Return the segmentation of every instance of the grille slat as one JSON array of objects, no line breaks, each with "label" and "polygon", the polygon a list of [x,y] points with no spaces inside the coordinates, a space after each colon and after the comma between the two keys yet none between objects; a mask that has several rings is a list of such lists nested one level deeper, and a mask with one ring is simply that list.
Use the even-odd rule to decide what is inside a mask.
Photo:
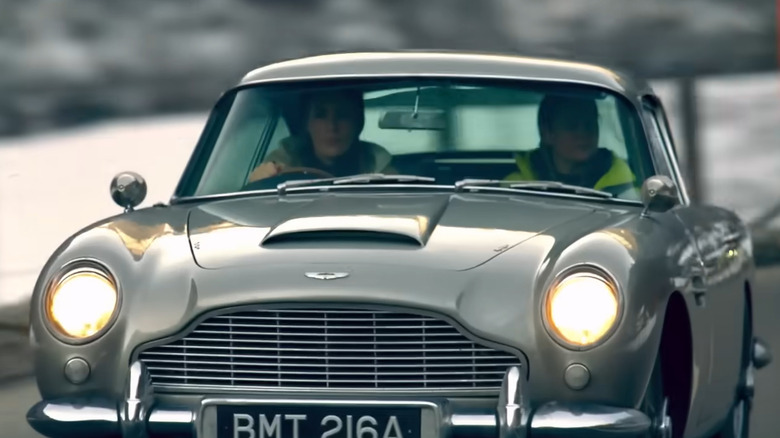
[{"label": "grille slat", "polygon": [[[312,344],[315,345],[321,345],[325,344],[334,345],[364,345],[369,342],[375,345],[444,345],[448,346],[459,345],[469,346],[471,344],[461,339],[453,340],[443,340],[427,341],[423,340],[409,341],[403,340],[399,341],[375,340],[378,336],[373,336],[374,339],[346,340],[326,340],[321,337],[315,340],[308,340],[294,339],[283,341],[287,344],[302,345]],[[271,343],[275,344],[279,342],[274,339],[260,339],[234,338],[230,340],[234,343],[251,343],[266,344]],[[206,343],[211,342],[223,342],[218,338],[193,337],[188,339],[188,341],[198,341]],[[310,334],[306,337],[315,337]],[[297,338],[296,334],[291,336]],[[334,335],[328,334],[329,337]],[[289,334],[284,335],[289,337]]]},{"label": "grille slat", "polygon": [[[258,355],[236,354],[202,353],[197,353],[189,352],[187,357],[201,357],[234,359],[255,359],[277,361],[278,355]],[[426,357],[421,355],[419,356],[376,357],[377,361],[420,361],[425,360],[429,363],[436,361],[462,361],[462,356],[444,356]],[[166,352],[148,352],[144,355],[148,358],[154,358],[155,361],[158,356],[167,357],[181,357],[182,353]],[[324,359],[336,364],[340,361],[359,361],[364,359],[364,357],[354,356],[342,356]],[[491,356],[477,356],[471,359],[478,360],[492,360],[499,359],[514,360],[514,356],[508,355],[504,356],[497,355]],[[288,360],[307,360],[314,358],[311,356],[291,356],[284,356]],[[194,363],[194,360],[189,360],[190,363]],[[180,359],[175,362],[181,362]]]},{"label": "grille slat", "polygon": [[[286,351],[303,352],[322,353],[326,352],[331,353],[372,353],[376,352],[393,353],[440,353],[444,352],[457,353],[468,353],[475,352],[490,353],[495,350],[484,348],[448,348],[426,349],[413,348],[399,349],[368,349],[330,348],[326,349],[318,348],[286,348],[256,347],[238,346],[232,347],[228,346],[192,345],[185,345],[169,345],[165,348],[177,348],[201,350],[228,350],[251,351]],[[367,343],[363,342],[358,345],[364,345]],[[187,343],[193,341],[188,339]],[[471,358],[465,357],[470,360]]]},{"label": "grille slat", "polygon": [[[250,382],[265,382],[272,384],[281,382],[286,383],[312,383],[317,384],[323,381],[320,379],[311,379],[293,378],[275,379],[253,378],[244,378],[240,380],[245,383]],[[231,381],[231,377],[209,376],[191,376],[187,377],[178,375],[170,377],[173,379],[190,380],[227,381]],[[389,381],[393,383],[404,384],[419,384],[419,379],[394,379]],[[451,379],[438,379],[435,383],[462,384],[463,380]],[[343,383],[363,384],[366,380],[351,380],[345,379],[338,382]],[[500,385],[502,380],[499,378],[494,379],[485,379],[488,382]],[[448,389],[464,389],[461,385],[448,387]],[[437,385],[436,389],[440,389]],[[209,384],[213,385],[214,383]],[[257,387],[252,388],[256,389]]]},{"label": "grille slat", "polygon": [[[328,365],[328,369],[338,369],[345,368],[349,369],[356,368],[369,368],[373,369],[396,368],[400,368],[404,369],[411,368],[419,368],[420,364],[405,364],[389,363],[374,365],[375,364],[348,363],[336,364],[331,361]],[[474,365],[458,365],[450,363],[429,363],[424,366],[427,368],[447,368],[451,369],[464,368],[469,368],[472,373]],[[322,367],[322,363],[314,363],[323,361],[322,360],[312,360],[312,363],[287,363],[286,365],[290,367],[308,367],[315,368]],[[225,366],[225,362],[210,361],[190,360],[188,364],[195,365],[208,365]],[[248,363],[230,362],[231,366],[235,372],[240,372],[241,367],[257,367],[258,365],[254,363]],[[181,361],[166,359],[154,359],[155,364],[179,364]],[[155,365],[154,369],[164,369]],[[511,360],[511,356],[505,358]],[[178,367],[171,370],[178,370]],[[214,371],[220,371],[215,368]]]},{"label": "grille slat", "polygon": [[[258,324],[236,323],[229,324],[215,323],[202,323],[199,327],[230,328],[244,328],[267,329],[276,329],[280,328],[289,329],[320,329],[324,327],[325,321],[319,321],[323,324],[317,325],[292,325],[283,324],[279,325],[267,324]],[[426,326],[420,324],[416,325],[388,325],[378,326],[379,329],[398,330],[412,330],[416,331]],[[328,330],[354,330],[357,334],[361,328],[354,325],[348,325],[334,326],[328,325]],[[434,326],[425,328],[432,329],[450,329],[450,327]]]},{"label": "grille slat", "polygon": [[[385,337],[420,337],[420,333],[378,333],[374,334],[364,333],[333,333],[329,332],[327,336],[338,337],[376,337],[380,338]],[[249,331],[240,331],[227,329],[234,336],[263,336],[261,337],[277,336],[276,332],[259,331],[255,332]],[[426,333],[424,337],[457,337],[459,342],[463,342],[462,335],[455,333]],[[217,334],[215,335],[224,335],[227,330],[196,330],[192,333],[198,335],[200,334],[207,335]],[[309,337],[314,336],[310,333],[302,333],[288,332],[284,335],[295,337]],[[333,328],[328,327],[328,331]]]},{"label": "grille slat", "polygon": [[[220,316],[211,317],[209,324],[226,325],[220,321],[230,320],[241,321],[263,321],[267,322],[290,321],[302,322],[306,321],[311,322],[321,322],[333,319],[324,317],[298,317],[282,316],[278,317],[260,316],[234,316],[230,317]],[[429,319],[420,317],[400,318],[388,317],[390,318],[382,318],[382,322],[419,322],[423,323],[432,321]],[[338,322],[371,322],[372,318],[338,318]],[[332,314],[333,312],[327,312]]]},{"label": "grille slat", "polygon": [[[280,372],[275,370],[268,371],[264,370],[249,369],[241,370],[221,369],[213,368],[187,368],[190,373],[212,373],[221,374],[225,373],[246,374],[259,374],[263,375],[274,374],[287,375],[285,374],[296,375],[300,374],[299,370],[283,371]],[[378,374],[374,371],[370,372],[360,371],[328,371],[329,376],[375,376]],[[463,372],[461,371],[425,371],[426,375],[434,376],[443,375],[441,376],[470,375],[474,374],[470,371]],[[384,370],[381,375],[388,376],[415,376],[420,374],[419,372],[399,371],[390,371]],[[150,371],[170,371],[175,372],[179,371],[179,367],[161,367],[155,366],[147,368]],[[504,371],[493,371],[484,373],[488,374],[496,374],[501,375]]]},{"label": "grille slat", "polygon": [[203,322],[185,338],[153,347],[141,353],[140,358],[147,366],[154,386],[196,389],[214,388],[229,389],[304,389],[371,390],[499,391],[504,371],[510,366],[519,365],[519,359],[510,353],[474,343],[448,322],[430,317],[386,311],[339,309],[259,309],[212,317]]}]

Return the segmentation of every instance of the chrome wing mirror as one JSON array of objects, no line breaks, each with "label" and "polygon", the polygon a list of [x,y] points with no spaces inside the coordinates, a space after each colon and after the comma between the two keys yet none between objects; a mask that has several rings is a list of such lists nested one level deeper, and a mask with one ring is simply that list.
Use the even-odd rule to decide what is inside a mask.
[{"label": "chrome wing mirror", "polygon": [[772,355],[768,345],[761,338],[755,337],[754,341],[752,358],[756,369],[761,369],[768,365],[772,362]]},{"label": "chrome wing mirror", "polygon": [[650,212],[661,213],[666,212],[678,204],[677,186],[672,179],[663,175],[655,175],[646,179],[642,185],[641,192],[641,198],[644,205],[644,209],[641,215],[645,216]]},{"label": "chrome wing mirror", "polygon": [[111,196],[115,203],[124,208],[126,213],[131,211],[145,199],[147,192],[147,186],[144,178],[134,172],[121,172],[114,177],[111,182],[110,189]]}]

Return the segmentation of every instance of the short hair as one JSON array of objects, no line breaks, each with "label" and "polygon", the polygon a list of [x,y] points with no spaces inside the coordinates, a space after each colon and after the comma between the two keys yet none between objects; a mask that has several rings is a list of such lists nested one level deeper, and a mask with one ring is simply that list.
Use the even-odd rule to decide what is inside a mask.
[{"label": "short hair", "polygon": [[598,110],[595,99],[583,97],[579,97],[558,95],[547,95],[539,105],[537,121],[538,127],[541,133],[543,128],[551,126],[557,115],[559,115],[563,112],[576,111],[586,116],[590,116],[598,121]]}]

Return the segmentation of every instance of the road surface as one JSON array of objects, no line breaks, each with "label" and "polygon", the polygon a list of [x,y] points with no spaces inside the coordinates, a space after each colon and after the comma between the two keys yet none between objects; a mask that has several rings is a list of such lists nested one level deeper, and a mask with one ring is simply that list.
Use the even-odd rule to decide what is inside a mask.
[{"label": "road surface", "polygon": [[[780,404],[780,366],[776,358],[773,363],[758,372],[756,380],[757,386],[757,395],[751,427],[751,438],[776,438],[780,429],[780,419],[777,408]],[[39,399],[33,379],[26,379],[0,387],[0,426],[4,437],[26,438],[41,437],[26,425],[25,416],[27,408]],[[756,330],[758,335],[763,337],[772,347],[777,358],[780,341],[780,319],[776,318],[775,313],[780,307],[780,283],[780,267],[759,271],[759,279],[754,297],[755,303]]]}]

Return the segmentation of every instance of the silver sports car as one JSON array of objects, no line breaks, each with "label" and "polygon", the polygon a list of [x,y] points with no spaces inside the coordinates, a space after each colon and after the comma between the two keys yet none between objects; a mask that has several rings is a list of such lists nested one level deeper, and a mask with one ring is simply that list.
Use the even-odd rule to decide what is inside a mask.
[{"label": "silver sports car", "polygon": [[751,311],[754,264],[749,232],[733,211],[691,203],[679,171],[674,144],[661,103],[646,82],[596,65],[493,54],[406,51],[325,55],[276,63],[252,71],[218,100],[169,203],[137,209],[147,193],[144,179],[131,171],[115,176],[110,195],[125,211],[79,230],[56,250],[41,272],[32,300],[31,331],[40,401],[29,410],[28,423],[50,437],[343,438],[703,437],[746,438],[756,369],[769,363],[769,351],[754,337]]}]

